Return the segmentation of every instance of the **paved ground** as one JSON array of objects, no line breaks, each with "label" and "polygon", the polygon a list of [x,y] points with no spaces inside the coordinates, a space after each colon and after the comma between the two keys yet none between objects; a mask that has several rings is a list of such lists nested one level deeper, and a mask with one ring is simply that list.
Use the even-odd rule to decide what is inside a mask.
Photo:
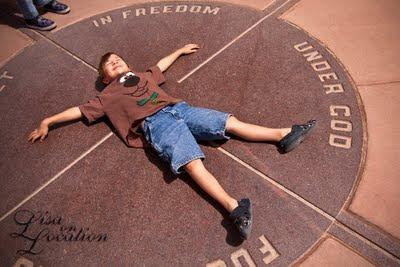
[{"label": "paved ground", "polygon": [[[293,0],[264,0],[219,2],[205,1],[66,1],[73,10],[67,15],[43,14],[57,21],[58,27],[51,32],[37,32],[26,29],[14,1],[2,0],[0,33],[2,44],[0,51],[1,155],[0,266],[263,266],[400,266],[400,184],[398,180],[400,148],[399,106],[400,62],[399,1],[341,1]],[[291,153],[281,154],[273,143],[254,143],[235,138],[223,143],[200,143],[207,158],[204,164],[234,198],[250,197],[253,201],[254,225],[251,240],[241,241],[225,210],[209,197],[186,175],[174,176],[166,164],[151,150],[127,148],[113,132],[107,119],[90,126],[80,121],[53,127],[45,142],[32,145],[26,142],[27,135],[46,117],[83,103],[98,93],[96,66],[101,55],[108,51],[120,53],[136,70],[143,70],[186,43],[199,43],[202,47],[197,53],[180,58],[166,73],[167,81],[162,88],[192,105],[216,109],[235,114],[242,121],[273,127],[285,127],[314,118],[318,120],[318,126],[312,137]]]}]

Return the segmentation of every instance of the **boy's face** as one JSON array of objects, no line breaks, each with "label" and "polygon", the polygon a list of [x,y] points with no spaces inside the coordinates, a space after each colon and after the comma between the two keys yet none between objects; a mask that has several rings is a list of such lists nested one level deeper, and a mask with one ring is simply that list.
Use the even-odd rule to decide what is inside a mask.
[{"label": "boy's face", "polygon": [[111,82],[120,75],[130,71],[129,67],[128,66],[118,55],[112,54],[103,65],[103,68],[105,75],[104,79],[103,77],[103,82],[107,84]]}]

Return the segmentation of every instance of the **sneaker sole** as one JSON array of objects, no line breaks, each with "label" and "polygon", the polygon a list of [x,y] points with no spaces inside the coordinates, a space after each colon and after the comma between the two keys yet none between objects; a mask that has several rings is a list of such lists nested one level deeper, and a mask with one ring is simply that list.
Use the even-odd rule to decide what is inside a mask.
[{"label": "sneaker sole", "polygon": [[[240,235],[242,239],[246,240],[250,238],[252,227],[252,204],[250,200],[251,199],[242,199],[241,201],[243,205],[243,206],[248,207],[248,213],[246,214],[249,218],[249,220],[250,224],[247,227],[246,233],[245,231],[243,234],[236,223],[234,223],[238,229]],[[232,215],[232,213],[231,212],[230,218],[234,221],[235,219]],[[246,215],[244,214],[240,214],[241,216]]]},{"label": "sneaker sole", "polygon": [[46,27],[42,27],[31,25],[26,24],[27,27],[33,29],[44,31],[48,31],[53,29],[56,28],[57,24],[55,23],[51,25]]},{"label": "sneaker sole", "polygon": [[243,199],[243,204],[245,204],[245,206],[249,206],[249,212],[248,216],[250,217],[250,223],[248,227],[247,234],[246,236],[240,234],[242,239],[247,240],[250,238],[252,229],[252,204],[250,199]]}]

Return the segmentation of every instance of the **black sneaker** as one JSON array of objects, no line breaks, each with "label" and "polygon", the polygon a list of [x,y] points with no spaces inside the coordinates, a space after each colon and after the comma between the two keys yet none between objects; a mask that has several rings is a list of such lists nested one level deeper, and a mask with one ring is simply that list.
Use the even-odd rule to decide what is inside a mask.
[{"label": "black sneaker", "polygon": [[304,124],[300,125],[293,125],[290,133],[285,136],[279,143],[279,145],[283,152],[287,153],[294,149],[296,147],[301,143],[310,135],[316,124],[316,120],[310,120],[310,121]]},{"label": "black sneaker", "polygon": [[37,16],[37,17],[33,19],[25,20],[27,27],[34,29],[45,31],[47,30],[51,30],[55,28],[57,26],[55,22],[51,20],[44,18],[40,16]]},{"label": "black sneaker", "polygon": [[251,236],[250,235],[252,227],[252,212],[251,203],[250,199],[241,199],[238,204],[240,205],[237,207],[231,212],[230,217],[236,226],[239,231],[240,234],[243,239],[247,239]]},{"label": "black sneaker", "polygon": [[55,0],[54,0],[43,6],[44,9],[51,12],[59,14],[65,14],[69,12],[70,12],[70,10],[69,6],[66,5]]}]

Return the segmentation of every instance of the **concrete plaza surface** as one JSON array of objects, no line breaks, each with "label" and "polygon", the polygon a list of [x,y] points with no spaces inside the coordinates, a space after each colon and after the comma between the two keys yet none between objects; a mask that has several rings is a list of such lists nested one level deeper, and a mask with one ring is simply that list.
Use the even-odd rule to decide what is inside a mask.
[{"label": "concrete plaza surface", "polygon": [[[27,29],[14,0],[0,0],[0,101],[1,113],[0,266],[354,266],[400,266],[400,164],[400,127],[397,119],[400,114],[400,2],[395,0],[318,1],[314,0],[155,1],[113,0],[84,1],[66,0],[72,11],[66,15],[43,13],[44,17],[56,20],[58,27],[49,33]],[[153,150],[127,148],[115,134],[107,118],[92,125],[77,121],[52,127],[46,141],[31,145],[26,140],[28,135],[44,118],[85,102],[99,93],[96,68],[102,54],[112,50],[121,55],[138,71],[142,71],[186,43],[199,43],[201,48],[197,53],[179,58],[165,73],[167,80],[163,87],[170,95],[183,99],[191,105],[215,109],[233,114],[243,121],[271,127],[286,127],[315,117],[319,124],[312,136],[291,153],[281,155],[274,143],[250,142],[234,137],[226,142],[200,142],[206,157],[204,164],[234,198],[249,197],[253,200],[254,224],[250,240],[241,240],[226,211],[205,193],[185,174],[175,176]]]}]

